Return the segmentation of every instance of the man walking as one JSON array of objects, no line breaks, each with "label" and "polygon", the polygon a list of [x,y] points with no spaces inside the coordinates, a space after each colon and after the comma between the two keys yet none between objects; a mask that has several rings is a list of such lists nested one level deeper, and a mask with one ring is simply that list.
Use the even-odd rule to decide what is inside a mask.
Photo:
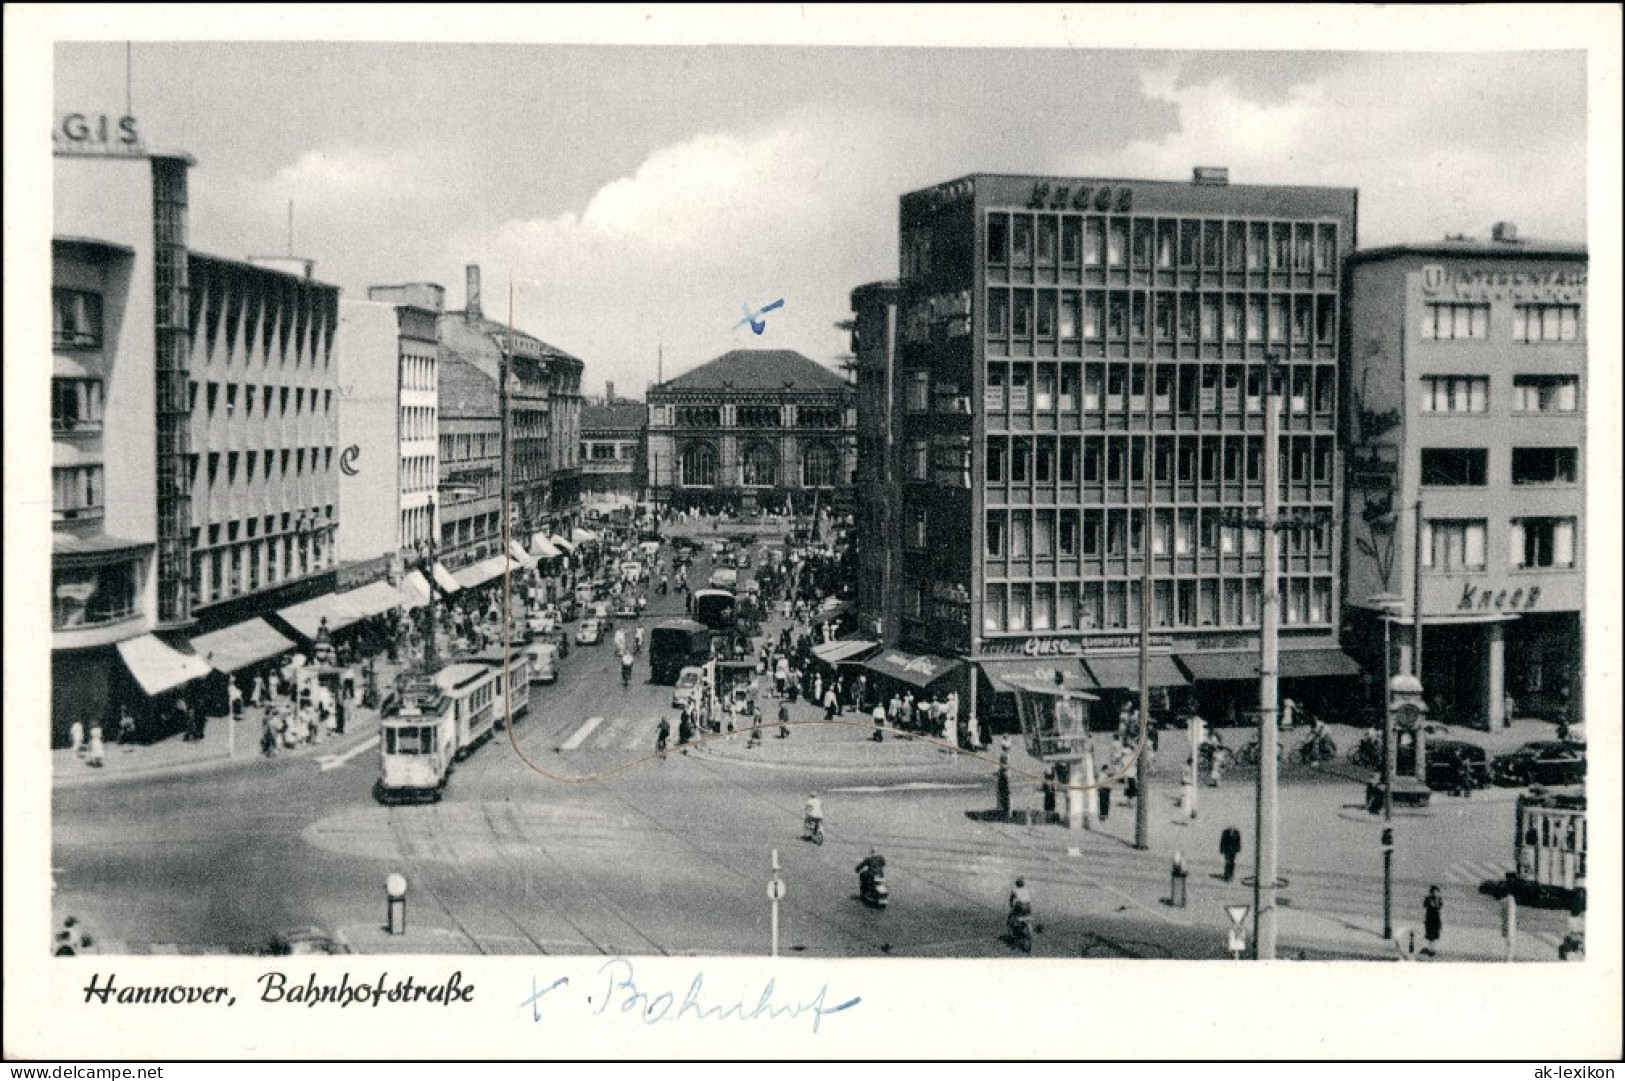
[{"label": "man walking", "polygon": [[1220,841],[1220,852],[1224,862],[1223,880],[1228,882],[1233,880],[1236,862],[1242,847],[1242,839],[1240,831],[1236,827],[1232,826],[1224,829],[1221,834]]}]

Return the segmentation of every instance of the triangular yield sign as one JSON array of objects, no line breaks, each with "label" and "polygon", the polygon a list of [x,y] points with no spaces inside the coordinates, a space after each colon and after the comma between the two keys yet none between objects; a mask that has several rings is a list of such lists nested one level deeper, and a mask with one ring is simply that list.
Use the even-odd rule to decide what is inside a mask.
[{"label": "triangular yield sign", "polygon": [[1250,906],[1246,905],[1226,905],[1226,910],[1230,918],[1235,925],[1239,927],[1243,925],[1250,912]]}]

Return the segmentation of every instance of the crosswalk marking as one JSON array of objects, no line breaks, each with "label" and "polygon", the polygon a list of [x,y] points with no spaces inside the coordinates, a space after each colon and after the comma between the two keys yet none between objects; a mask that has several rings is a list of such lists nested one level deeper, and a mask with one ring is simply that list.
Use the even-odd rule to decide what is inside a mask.
[{"label": "crosswalk marking", "polygon": [[320,770],[325,772],[342,766],[351,759],[377,746],[380,741],[380,736],[374,735],[366,740],[340,755],[334,756],[323,756],[320,760]]},{"label": "crosswalk marking", "polygon": [[599,725],[603,722],[604,718],[600,716],[590,718],[562,744],[560,749],[566,751],[576,750]]},{"label": "crosswalk marking", "polygon": [[1458,861],[1450,865],[1447,876],[1450,881],[1476,886],[1486,881],[1500,881],[1513,869],[1511,865],[1485,861]]}]

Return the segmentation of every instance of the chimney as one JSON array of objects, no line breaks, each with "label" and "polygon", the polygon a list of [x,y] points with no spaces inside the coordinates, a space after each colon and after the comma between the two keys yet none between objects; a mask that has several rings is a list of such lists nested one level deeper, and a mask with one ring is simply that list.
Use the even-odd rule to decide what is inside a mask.
[{"label": "chimney", "polygon": [[615,387],[613,381],[606,381],[606,387],[605,398],[606,402],[613,402],[615,399]]},{"label": "chimney", "polygon": [[466,291],[465,318],[472,320],[482,318],[480,276],[480,268],[478,264],[469,264],[466,268]]},{"label": "chimney", "polygon": [[1501,221],[1493,224],[1491,231],[1492,240],[1496,242],[1509,243],[1514,243],[1518,241],[1517,229],[1515,223],[1508,221]]},{"label": "chimney", "polygon": [[1204,185],[1223,186],[1228,185],[1228,167],[1198,166],[1193,169],[1193,183]]}]

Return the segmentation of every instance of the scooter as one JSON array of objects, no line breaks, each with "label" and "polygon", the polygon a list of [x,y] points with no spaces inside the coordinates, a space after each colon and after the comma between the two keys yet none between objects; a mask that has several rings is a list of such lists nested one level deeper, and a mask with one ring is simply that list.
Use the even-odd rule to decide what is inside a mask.
[{"label": "scooter", "polygon": [[1035,929],[1034,919],[1031,913],[1012,908],[1007,918],[1007,936],[1009,941],[1027,953],[1032,952]]},{"label": "scooter", "polygon": [[860,898],[864,904],[876,909],[885,910],[889,905],[889,889],[884,880],[884,872],[864,874],[860,873]]},{"label": "scooter", "polygon": [[806,817],[804,824],[804,839],[819,845],[823,843],[824,837],[823,832],[822,819],[818,818]]}]

